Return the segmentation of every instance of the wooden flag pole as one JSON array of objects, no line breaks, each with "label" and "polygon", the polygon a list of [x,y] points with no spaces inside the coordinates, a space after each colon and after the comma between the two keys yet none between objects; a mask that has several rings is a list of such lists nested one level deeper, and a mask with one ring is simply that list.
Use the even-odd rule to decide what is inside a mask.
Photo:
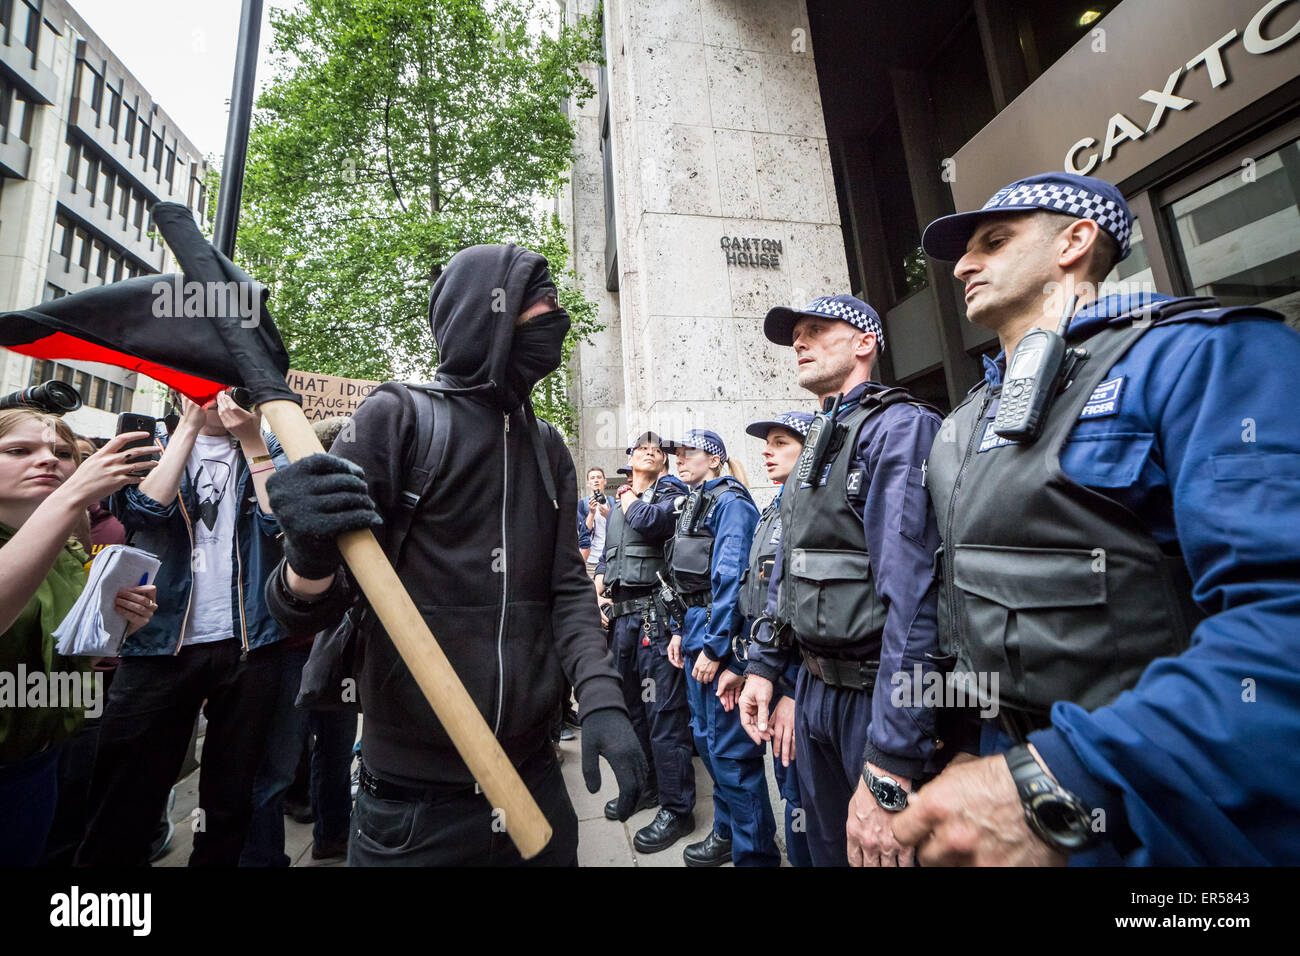
[{"label": "wooden flag pole", "polygon": [[[524,859],[537,855],[551,839],[551,827],[432,635],[372,532],[366,529],[343,534],[337,539],[343,558],[435,713],[493,807],[501,811],[504,826]],[[273,400],[260,405],[261,412],[291,461],[324,451],[299,405],[289,400]]]}]

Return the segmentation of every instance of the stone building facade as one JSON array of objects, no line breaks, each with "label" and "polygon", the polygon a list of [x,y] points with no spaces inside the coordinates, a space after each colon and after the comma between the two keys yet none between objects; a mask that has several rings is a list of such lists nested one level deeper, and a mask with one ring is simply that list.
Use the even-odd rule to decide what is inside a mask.
[{"label": "stone building facade", "polygon": [[[573,114],[578,136],[570,187],[561,200],[562,215],[571,226],[573,264],[585,293],[599,304],[605,330],[575,353],[573,402],[580,412],[578,471],[597,464],[613,475],[629,436],[648,427],[669,436],[697,426],[716,430],[745,467],[760,498],[772,493],[761,466],[759,442],[743,434],[745,423],[793,408],[812,408],[816,402],[795,382],[793,353],[765,340],[761,320],[769,309],[848,289],[848,272],[804,0],[625,0],[604,5],[606,65],[588,72],[601,94]],[[565,17],[594,12],[596,0],[569,0]]]}]

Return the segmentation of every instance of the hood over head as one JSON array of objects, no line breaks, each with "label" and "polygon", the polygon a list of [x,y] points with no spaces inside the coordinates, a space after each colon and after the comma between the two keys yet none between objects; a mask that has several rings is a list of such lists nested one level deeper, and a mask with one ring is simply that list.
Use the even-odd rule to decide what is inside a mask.
[{"label": "hood over head", "polygon": [[535,383],[560,366],[562,342],[570,324],[567,314],[561,308],[538,316],[517,330],[516,319],[525,309],[548,295],[558,294],[545,258],[514,244],[470,246],[453,257],[433,287],[429,310],[430,323],[439,352],[438,379],[450,386],[475,389],[504,411],[511,411],[523,404]]}]

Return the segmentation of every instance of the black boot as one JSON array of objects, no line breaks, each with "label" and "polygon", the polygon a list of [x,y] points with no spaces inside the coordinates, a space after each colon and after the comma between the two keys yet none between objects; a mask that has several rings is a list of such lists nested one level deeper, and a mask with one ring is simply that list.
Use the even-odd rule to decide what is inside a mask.
[{"label": "black boot", "polygon": [[689,835],[694,829],[694,818],[693,813],[680,814],[661,808],[652,822],[635,833],[633,842],[635,849],[642,853],[653,853],[666,849],[683,837]]},{"label": "black boot", "polygon": [[701,842],[688,845],[682,853],[686,867],[716,867],[732,861],[732,842],[730,838],[722,838],[715,829]]},{"label": "black boot", "polygon": [[[634,813],[641,810],[654,808],[658,806],[659,798],[656,787],[651,786],[642,790],[640,797],[634,808]],[[617,806],[618,797],[608,801],[604,808],[604,817],[609,820],[618,820]]]}]

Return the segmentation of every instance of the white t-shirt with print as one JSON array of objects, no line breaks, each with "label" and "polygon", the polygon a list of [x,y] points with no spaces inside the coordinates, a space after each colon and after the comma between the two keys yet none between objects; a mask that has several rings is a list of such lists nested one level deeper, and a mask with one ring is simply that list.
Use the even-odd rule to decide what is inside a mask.
[{"label": "white t-shirt with print", "polygon": [[234,581],[234,530],[238,507],[235,478],[241,450],[227,437],[198,435],[185,467],[198,502],[196,512],[190,515],[194,540],[194,551],[191,557],[193,584],[189,612],[183,636],[183,644],[198,644],[238,637],[232,614],[232,588]]}]

